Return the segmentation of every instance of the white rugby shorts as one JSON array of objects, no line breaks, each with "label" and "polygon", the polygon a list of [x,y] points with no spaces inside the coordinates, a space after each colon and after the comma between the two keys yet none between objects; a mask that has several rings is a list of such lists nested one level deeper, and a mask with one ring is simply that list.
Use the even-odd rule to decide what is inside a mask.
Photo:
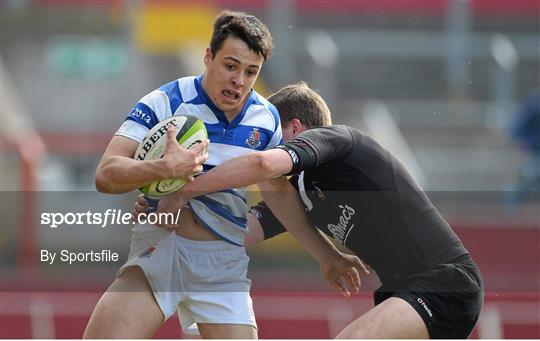
[{"label": "white rugby shorts", "polygon": [[151,225],[137,225],[132,231],[130,250],[128,261],[119,269],[117,277],[129,266],[139,266],[143,271],[152,289],[155,298],[166,319],[170,318],[177,309],[183,330],[192,330],[194,323],[238,324],[256,326],[252,302],[249,292],[251,282],[247,277],[247,272],[249,259],[243,246],[238,246],[222,240],[206,241],[196,241],[183,238],[170,231]]}]

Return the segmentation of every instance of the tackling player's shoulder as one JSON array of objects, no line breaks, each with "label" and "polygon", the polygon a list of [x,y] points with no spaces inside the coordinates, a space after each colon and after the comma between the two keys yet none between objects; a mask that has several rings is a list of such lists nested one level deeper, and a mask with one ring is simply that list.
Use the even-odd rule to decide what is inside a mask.
[{"label": "tackling player's shoulder", "polygon": [[282,149],[286,149],[293,156],[289,150],[293,150],[298,156],[298,166],[293,170],[306,170],[323,165],[333,164],[342,160],[348,156],[353,146],[353,137],[348,127],[337,125],[335,126],[329,126],[313,127],[304,131],[284,145]]},{"label": "tackling player's shoulder", "polygon": [[352,128],[344,125],[334,125],[330,126],[323,126],[310,128],[299,134],[294,140],[302,140],[306,142],[316,149],[325,145],[333,145],[336,147],[345,147],[350,146],[354,139]]},{"label": "tackling player's shoulder", "polygon": [[330,131],[347,136],[352,135],[352,129],[357,130],[357,129],[344,125],[332,125],[328,126],[324,126],[319,128],[327,129]]}]

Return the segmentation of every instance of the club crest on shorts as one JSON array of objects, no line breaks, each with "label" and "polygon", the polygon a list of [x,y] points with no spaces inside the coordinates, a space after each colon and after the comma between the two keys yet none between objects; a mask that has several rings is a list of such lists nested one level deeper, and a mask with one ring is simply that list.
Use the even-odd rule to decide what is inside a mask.
[{"label": "club crest on shorts", "polygon": [[139,257],[142,258],[149,258],[155,250],[155,247],[151,246],[139,254]]},{"label": "club crest on shorts", "polygon": [[261,145],[261,141],[260,132],[258,128],[252,128],[252,130],[249,135],[248,139],[245,141],[247,145],[253,149],[255,149]]}]

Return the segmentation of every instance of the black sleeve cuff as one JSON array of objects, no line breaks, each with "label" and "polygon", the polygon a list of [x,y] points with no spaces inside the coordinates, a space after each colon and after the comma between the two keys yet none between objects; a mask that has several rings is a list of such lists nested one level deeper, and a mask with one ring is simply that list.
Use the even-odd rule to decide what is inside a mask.
[{"label": "black sleeve cuff", "polygon": [[292,175],[297,174],[304,170],[311,169],[315,167],[317,162],[317,156],[315,151],[310,145],[303,141],[298,139],[294,139],[289,142],[285,144],[274,147],[280,149],[287,151],[291,158],[293,165],[291,171],[287,175]]}]

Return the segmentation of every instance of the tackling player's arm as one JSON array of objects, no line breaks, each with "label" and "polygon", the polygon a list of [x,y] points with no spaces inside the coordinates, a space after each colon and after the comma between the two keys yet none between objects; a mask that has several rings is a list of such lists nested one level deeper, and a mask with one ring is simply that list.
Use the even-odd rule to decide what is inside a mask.
[{"label": "tackling player's arm", "polygon": [[[368,273],[366,268],[357,257],[341,254],[330,241],[320,235],[317,229],[313,227],[301,202],[297,191],[285,178],[281,177],[263,182],[261,186],[263,197],[273,213],[286,228],[319,263],[324,277],[338,290],[344,294],[349,295],[344,281],[354,284],[354,289],[358,289],[360,283],[358,270]],[[353,144],[352,136],[346,127],[329,127],[307,130],[288,143],[278,147],[282,150],[286,151],[292,166],[289,173],[294,174],[317,167],[324,164],[330,164],[347,155]]]},{"label": "tackling player's arm", "polygon": [[258,152],[232,159],[225,162],[219,166],[204,174],[198,177],[195,182],[187,185],[183,188],[183,192],[189,193],[188,195],[192,197],[197,195],[209,193],[230,188],[236,188],[258,183],[265,180],[288,173],[292,168],[292,164],[291,157],[284,151],[280,149],[265,150],[267,151]]},{"label": "tackling player's arm", "polygon": [[[310,129],[302,133],[296,138],[283,145],[280,145],[273,149],[254,153],[231,159],[214,168],[209,172],[197,177],[195,181],[186,185],[180,190],[160,200],[157,212],[176,212],[184,207],[189,200],[201,195],[226,189],[242,187],[257,183],[286,174],[295,174],[307,169],[311,169],[322,163],[331,162],[347,152],[352,144],[350,140],[351,136],[350,132],[345,132],[343,127]],[[136,206],[134,214],[138,212]]]},{"label": "tackling player's arm", "polygon": [[[327,237],[322,234],[317,228],[313,227],[307,218],[300,215],[293,223],[301,225],[305,223],[304,228],[294,228],[292,233],[308,251],[313,256],[318,260],[321,267],[321,273],[334,288],[345,296],[349,296],[350,294],[348,287],[357,292],[361,282],[358,272],[360,270],[365,273],[369,273],[364,265],[357,256],[344,254],[337,250]],[[245,246],[248,247],[267,239],[288,231],[281,223],[271,211],[265,202],[260,202],[253,207],[247,215],[247,223],[249,232],[246,237]],[[276,193],[276,200],[281,202],[284,198],[282,192]],[[288,208],[294,216],[295,209],[302,210],[299,212],[304,212],[303,207]],[[282,202],[283,206],[295,204],[294,197],[292,202]],[[288,188],[290,195],[296,193],[295,189]],[[272,189],[276,191],[277,187]]]},{"label": "tackling player's arm", "polygon": [[[253,153],[228,160],[209,171],[199,176],[192,182],[187,184],[178,191],[161,199],[158,206],[158,212],[176,212],[184,207],[189,200],[198,196],[231,188],[236,188],[251,185],[290,172],[293,166],[291,158],[287,152],[278,148]],[[137,214],[137,204],[134,213]],[[143,202],[143,198],[139,201]]]},{"label": "tackling player's arm", "polygon": [[260,185],[265,202],[279,220],[312,257],[319,263],[322,274],[331,285],[345,296],[350,296],[348,286],[356,292],[359,290],[360,283],[360,279],[358,270],[365,272],[366,270],[358,257],[343,254],[337,250],[333,244],[319,233],[318,229],[313,226],[308,217],[304,207],[301,203],[299,195],[296,190],[285,177],[281,177],[263,182]]},{"label": "tackling player's arm", "polygon": [[245,243],[246,247],[248,247],[288,231],[281,223],[271,211],[263,200],[252,207],[251,208],[247,215],[247,220],[248,232]]},{"label": "tackling player's arm", "polygon": [[296,174],[304,170],[312,169],[322,164],[329,163],[343,156],[352,148],[352,135],[345,126],[333,126],[331,127],[323,127],[307,130],[292,140],[273,149],[254,153],[229,160],[200,176],[194,182],[183,187],[180,192],[184,192],[184,199],[190,199],[196,196],[225,189],[241,187],[257,183],[286,174]]},{"label": "tackling player's arm", "polygon": [[202,171],[202,163],[206,161],[209,155],[200,153],[208,146],[208,140],[189,150],[185,149],[176,142],[174,127],[170,127],[167,132],[167,143],[163,158],[156,160],[146,160],[142,161],[132,159],[139,143],[129,138],[122,136],[113,136],[96,170],[95,181],[97,190],[104,193],[125,193],[161,179],[186,177],[193,182],[193,173]]},{"label": "tackling player's arm", "polygon": [[[253,246],[266,239],[262,225],[256,216],[253,213],[249,212],[246,216],[248,233],[246,234],[245,243],[245,247],[249,247]],[[286,230],[282,231],[286,233]]]}]

